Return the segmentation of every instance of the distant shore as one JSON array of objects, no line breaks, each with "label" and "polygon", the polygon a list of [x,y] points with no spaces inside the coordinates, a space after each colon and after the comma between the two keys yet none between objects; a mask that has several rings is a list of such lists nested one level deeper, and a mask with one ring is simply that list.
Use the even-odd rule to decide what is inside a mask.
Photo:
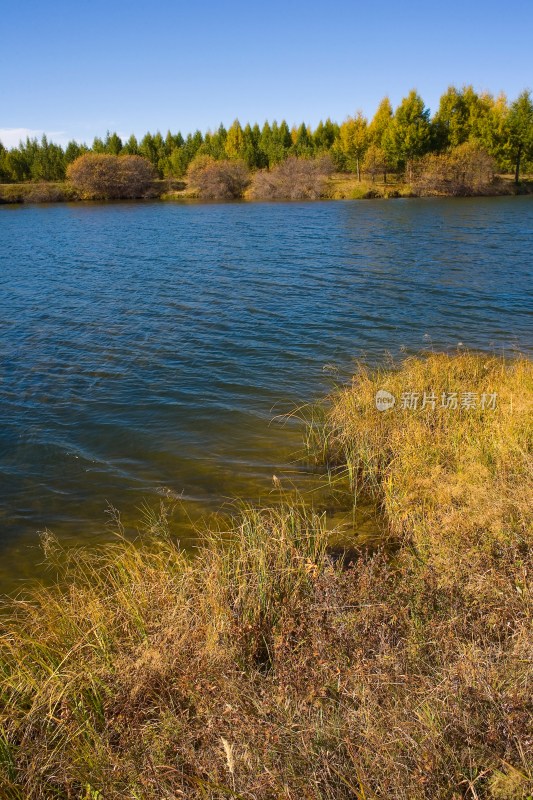
[{"label": "distant shore", "polygon": [[[318,200],[339,200],[384,199],[458,196],[439,192],[417,192],[407,183],[392,179],[390,182],[362,180],[358,181],[355,174],[336,173],[329,178],[324,193]],[[32,182],[0,184],[0,204],[35,204],[63,202],[77,202],[82,200],[74,188],[65,180],[64,182]],[[200,199],[198,191],[183,179],[161,179],[154,182],[149,192],[137,200],[151,200],[174,201]],[[528,176],[517,185],[512,175],[498,175],[490,186],[479,192],[472,192],[462,196],[478,197],[499,196],[520,196],[533,194],[533,176]],[[256,202],[245,195],[243,201]],[[107,202],[100,200],[94,202]]]}]

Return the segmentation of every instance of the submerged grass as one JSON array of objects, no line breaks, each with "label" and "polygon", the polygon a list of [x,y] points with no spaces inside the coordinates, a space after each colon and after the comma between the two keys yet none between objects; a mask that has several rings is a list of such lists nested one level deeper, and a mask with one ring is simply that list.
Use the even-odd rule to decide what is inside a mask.
[{"label": "submerged grass", "polygon": [[[409,359],[397,368],[380,371],[360,367],[351,385],[336,392],[310,427],[308,442],[314,457],[335,475],[348,475],[355,498],[372,496],[383,512],[389,535],[399,547],[351,557],[349,565],[328,556],[325,517],[294,503],[269,509],[244,508],[230,529],[208,534],[194,559],[183,553],[169,534],[165,515],[147,520],[150,537],[144,545],[118,537],[116,544],[97,551],[63,552],[52,538],[45,542],[48,557],[61,573],[57,586],[11,602],[0,624],[0,797],[5,798],[110,798],[356,798],[360,800],[521,799],[532,797],[531,575],[531,362],[467,354]],[[462,392],[497,395],[496,408],[460,408]],[[437,395],[435,408],[401,409],[401,394]],[[383,388],[399,398],[390,411],[376,411],[374,397]],[[458,392],[459,408],[440,408],[443,393]]]}]

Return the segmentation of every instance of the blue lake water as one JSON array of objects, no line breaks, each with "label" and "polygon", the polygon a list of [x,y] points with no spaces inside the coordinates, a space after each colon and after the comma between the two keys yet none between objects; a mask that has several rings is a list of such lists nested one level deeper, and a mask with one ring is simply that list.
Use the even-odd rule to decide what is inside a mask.
[{"label": "blue lake water", "polygon": [[331,387],[331,365],[347,375],[355,357],[381,363],[384,354],[466,346],[474,349],[530,352],[532,343],[531,288],[533,241],[533,198],[508,198],[257,204],[187,204],[143,203],[0,207],[0,586],[35,569],[38,531],[48,528],[67,541],[88,541],[106,538],[106,502],[120,508],[128,524],[134,524],[143,501],[153,506],[162,497],[182,497],[185,517],[195,509],[212,508],[236,494],[255,499],[270,488],[272,473],[286,469],[297,446],[297,433],[270,420],[300,403],[315,399]]}]

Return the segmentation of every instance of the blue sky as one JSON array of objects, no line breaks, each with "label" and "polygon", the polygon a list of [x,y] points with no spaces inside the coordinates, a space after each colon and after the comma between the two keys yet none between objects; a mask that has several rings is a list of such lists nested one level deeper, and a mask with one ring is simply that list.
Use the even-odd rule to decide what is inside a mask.
[{"label": "blue sky", "polygon": [[433,111],[447,85],[471,83],[479,90],[504,91],[513,99],[524,87],[533,88],[532,30],[533,4],[532,0],[420,2],[416,0],[368,2],[338,0],[329,3],[297,0],[202,2],[115,0],[86,2],[58,0],[3,0],[0,17],[0,67],[2,78],[0,102],[0,140],[11,146],[26,132],[46,132],[61,143],[71,138],[89,142],[109,129],[124,135],[171,130],[213,129],[222,123],[287,119],[290,124],[304,121],[313,125],[326,116],[340,121],[360,108],[369,116],[386,93],[395,105],[414,86]]}]

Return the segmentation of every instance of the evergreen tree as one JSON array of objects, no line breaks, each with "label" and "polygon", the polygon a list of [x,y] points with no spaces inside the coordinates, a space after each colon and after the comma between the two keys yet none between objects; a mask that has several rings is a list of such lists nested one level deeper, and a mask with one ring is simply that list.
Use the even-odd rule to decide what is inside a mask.
[{"label": "evergreen tree", "polygon": [[308,158],[312,157],[314,150],[314,144],[313,139],[309,130],[305,123],[302,123],[296,131],[294,137],[294,143],[292,148],[292,152],[295,156]]},{"label": "evergreen tree", "polygon": [[100,137],[95,137],[91,148],[92,152],[97,154],[101,154],[105,153],[105,146],[103,141]]},{"label": "evergreen tree", "polygon": [[171,174],[177,177],[183,177],[186,173],[189,166],[203,145],[204,139],[200,131],[197,131],[193,134],[188,134],[182,145],[174,149],[169,160],[169,169]]},{"label": "evergreen tree", "polygon": [[132,134],[128,139],[124,145],[123,149],[123,153],[129,155],[140,155],[139,149],[139,145],[136,137]]},{"label": "evergreen tree", "polygon": [[339,136],[339,126],[332,122],[329,118],[324,122],[320,121],[313,134],[313,140],[314,148],[317,153],[328,153],[331,149]]},{"label": "evergreen tree", "polygon": [[512,169],[510,148],[509,125],[509,108],[506,96],[502,93],[495,99],[491,99],[490,108],[481,121],[478,130],[478,137],[481,145],[489,154],[495,158],[499,169],[503,171],[508,171]]},{"label": "evergreen tree", "polygon": [[57,181],[64,180],[65,174],[65,157],[62,148],[58,145],[48,141],[47,137],[44,133],[39,144],[35,139],[32,148],[31,176],[32,180],[45,181]]},{"label": "evergreen tree", "polygon": [[69,163],[71,163],[86,152],[88,152],[88,149],[86,145],[79,145],[76,141],[72,140],[67,144],[65,151],[65,163],[66,167]]},{"label": "evergreen tree", "polygon": [[259,142],[259,147],[260,157],[264,163],[265,168],[272,166],[271,162],[272,140],[272,129],[268,121],[266,120],[261,131]]},{"label": "evergreen tree", "polygon": [[119,155],[123,148],[123,144],[121,139],[115,131],[112,135],[109,131],[107,131],[106,138],[104,142],[104,149],[105,153],[113,155]]},{"label": "evergreen tree", "polygon": [[533,103],[530,92],[525,89],[511,105],[508,118],[509,146],[515,174],[515,183],[519,184],[520,174],[523,163],[533,160]]},{"label": "evergreen tree", "polygon": [[210,156],[216,160],[222,160],[226,158],[226,152],[225,147],[227,136],[227,132],[223,124],[221,124],[215,133],[207,132],[202,145],[199,151],[201,155],[206,155]]},{"label": "evergreen tree", "polygon": [[470,85],[458,90],[452,86],[440,97],[439,108],[432,121],[434,149],[439,150],[456,147],[468,141],[479,142],[482,137],[485,126],[485,121],[489,114],[494,101],[490,95],[478,95]]},{"label": "evergreen tree", "polygon": [[[144,156],[158,171],[159,165],[160,154],[159,149],[159,142],[157,138],[157,133],[155,136],[150,133],[146,133],[141,140],[139,147],[139,155]],[[159,138],[162,142],[161,134],[159,134]]]},{"label": "evergreen tree", "polygon": [[8,151],[0,140],[0,183],[6,183],[10,182],[11,176],[10,171],[8,165]]},{"label": "evergreen tree", "polygon": [[282,162],[289,154],[292,151],[293,141],[289,127],[284,119],[279,126],[275,119],[271,126],[266,122],[261,135],[260,148],[265,154],[267,161],[267,165],[271,167]]},{"label": "evergreen tree", "polygon": [[260,131],[257,124],[252,128],[248,123],[243,130],[243,139],[242,158],[247,165],[249,169],[257,169],[264,166],[259,149]]},{"label": "evergreen tree", "polygon": [[429,109],[425,108],[422,98],[413,89],[406,98],[404,98],[396,110],[392,123],[385,131],[383,137],[383,148],[397,168],[402,169],[407,166],[410,181],[412,177],[412,160],[424,154],[429,150],[431,142],[431,132],[429,118]]},{"label": "evergreen tree", "polygon": [[467,120],[468,114],[462,93],[452,86],[440,97],[439,108],[433,119],[434,137],[434,142],[436,149],[441,150],[461,144],[468,139]]}]

